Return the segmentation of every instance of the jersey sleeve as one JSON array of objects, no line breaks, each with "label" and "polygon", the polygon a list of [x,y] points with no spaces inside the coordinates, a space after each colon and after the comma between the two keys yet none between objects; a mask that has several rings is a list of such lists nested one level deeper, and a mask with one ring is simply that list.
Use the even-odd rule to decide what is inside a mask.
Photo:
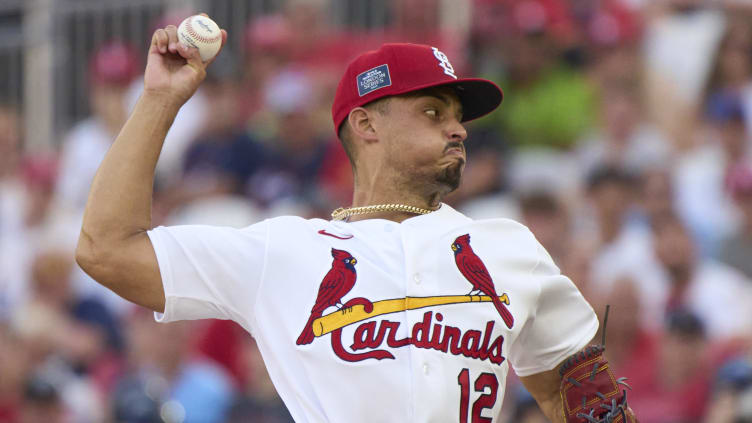
[{"label": "jersey sleeve", "polygon": [[540,286],[540,291],[533,311],[521,330],[520,334],[510,348],[510,363],[519,376],[527,376],[553,369],[568,357],[587,345],[595,335],[599,325],[597,317],[592,308],[569,278],[561,274],[558,268],[543,247],[536,241],[539,262],[532,271],[532,277]]},{"label": "jersey sleeve", "polygon": [[262,280],[267,249],[268,223],[264,221],[243,229],[195,225],[160,227],[147,231],[157,257],[166,300],[164,313],[155,313],[155,319],[160,322],[212,318],[233,320],[250,330],[252,323],[252,315],[258,290]]}]

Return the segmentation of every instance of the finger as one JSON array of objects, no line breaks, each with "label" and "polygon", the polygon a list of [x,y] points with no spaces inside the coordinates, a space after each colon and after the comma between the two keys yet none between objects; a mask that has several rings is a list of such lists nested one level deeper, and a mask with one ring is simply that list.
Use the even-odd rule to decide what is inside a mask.
[{"label": "finger", "polygon": [[179,39],[177,33],[177,28],[173,25],[169,25],[164,29],[168,37],[168,50],[172,53],[178,54],[178,47],[178,43]]},{"label": "finger", "polygon": [[203,12],[199,13],[199,15],[203,16],[208,18],[209,17],[207,13]]},{"label": "finger", "polygon": [[166,32],[162,29],[155,30],[152,40],[152,44],[156,47],[159,52],[163,54],[167,52],[168,37]]},{"label": "finger", "polygon": [[186,60],[187,64],[196,70],[200,74],[205,73],[206,66],[202,60],[199,51],[196,47],[188,46],[182,43],[178,43],[177,51],[179,55]]},{"label": "finger", "polygon": [[226,43],[228,35],[226,31],[223,29],[221,29],[222,38],[222,42],[220,48],[215,56],[207,62],[207,66],[211,64],[218,56],[221,52],[223,48]]}]

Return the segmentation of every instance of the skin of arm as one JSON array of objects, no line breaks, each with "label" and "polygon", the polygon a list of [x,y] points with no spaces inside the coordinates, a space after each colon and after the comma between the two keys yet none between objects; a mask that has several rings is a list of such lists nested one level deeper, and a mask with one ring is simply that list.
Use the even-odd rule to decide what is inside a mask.
[{"label": "skin of arm", "polygon": [[560,393],[561,377],[558,371],[561,365],[552,370],[520,378],[523,384],[533,397],[547,418],[554,423],[565,423],[562,399]]},{"label": "skin of arm", "polygon": [[[156,256],[146,231],[151,229],[151,206],[155,168],[166,135],[179,109],[193,94],[204,79],[209,62],[202,62],[197,49],[186,47],[178,42],[176,26],[171,26],[155,31],[150,46],[144,78],[144,92],[104,159],[93,180],[85,211],[75,258],[80,267],[95,280],[129,301],[159,312],[164,312],[165,297]],[[222,29],[223,45],[228,34]]]}]

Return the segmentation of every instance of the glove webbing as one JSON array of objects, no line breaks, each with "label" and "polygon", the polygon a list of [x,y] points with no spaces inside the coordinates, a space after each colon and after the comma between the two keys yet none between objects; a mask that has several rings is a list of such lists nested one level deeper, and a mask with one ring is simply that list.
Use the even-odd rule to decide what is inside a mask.
[{"label": "glove webbing", "polygon": [[[619,416],[623,417],[623,421],[627,423],[627,391],[625,388],[622,392],[623,397],[621,402],[617,405],[615,397],[611,399],[611,404],[600,404],[600,407],[608,411],[604,416],[595,417],[596,408],[591,408],[587,414],[581,412],[577,413],[576,417],[585,419],[589,423],[611,423]],[[605,351],[606,329],[608,314],[611,306],[607,304],[604,320],[601,345],[596,345],[590,346],[579,352],[569,357],[560,368],[560,375],[563,377],[567,370],[572,367]],[[589,380],[593,381],[599,369],[599,363],[596,361],[590,374]],[[633,389],[626,383],[627,377],[622,377],[615,380],[617,384],[626,386],[629,390]],[[576,387],[582,387],[581,383],[571,377],[567,377],[567,381]],[[603,400],[607,400],[606,396],[597,390],[594,394]],[[582,410],[586,409],[587,396],[583,395],[582,400]]]}]

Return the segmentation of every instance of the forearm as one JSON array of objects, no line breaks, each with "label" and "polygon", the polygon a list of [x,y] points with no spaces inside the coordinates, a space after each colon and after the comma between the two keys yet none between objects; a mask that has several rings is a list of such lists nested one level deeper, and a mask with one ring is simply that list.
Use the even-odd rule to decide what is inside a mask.
[{"label": "forearm", "polygon": [[550,422],[555,423],[563,423],[566,421],[564,416],[562,399],[560,393],[561,377],[559,374],[559,365],[556,368],[549,371],[525,377],[520,378],[523,384],[534,398],[543,412]]},{"label": "forearm", "polygon": [[538,402],[539,406],[543,412],[550,422],[555,423],[565,423],[565,417],[563,413],[563,406],[561,396],[557,394],[553,396],[548,398],[548,400],[542,400]]},{"label": "forearm", "polygon": [[145,93],[139,100],[133,112],[103,160],[93,181],[85,211],[80,242],[90,242],[94,244],[116,242],[147,230],[151,228],[151,206],[155,168],[166,134],[180,106],[161,95]]}]

